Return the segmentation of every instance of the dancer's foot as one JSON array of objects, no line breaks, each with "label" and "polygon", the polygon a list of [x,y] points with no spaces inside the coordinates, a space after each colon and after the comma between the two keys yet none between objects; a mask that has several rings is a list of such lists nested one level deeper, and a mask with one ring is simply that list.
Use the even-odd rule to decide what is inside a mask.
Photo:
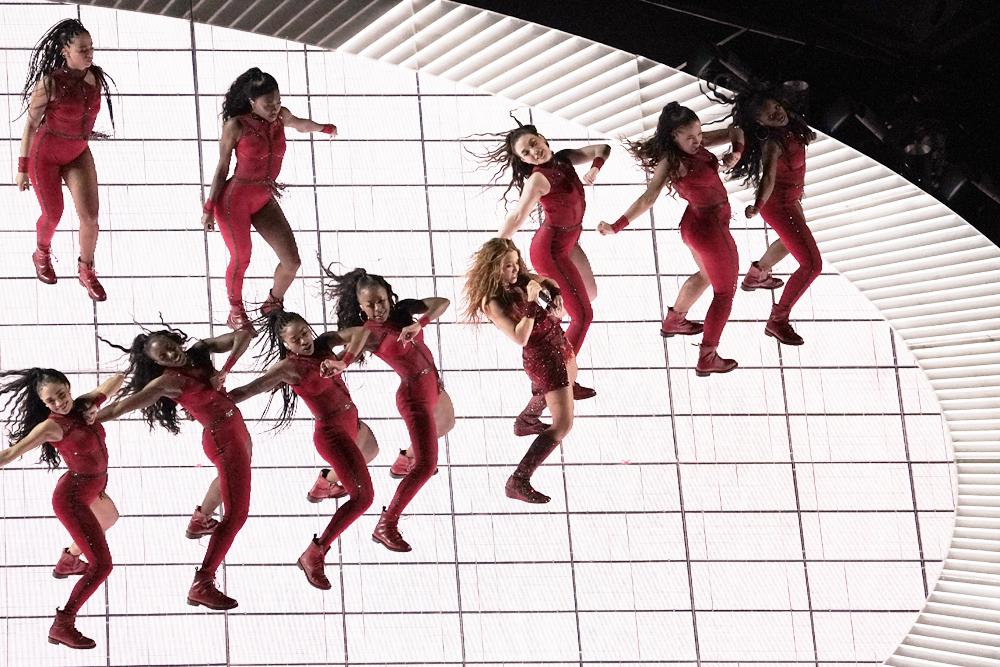
[{"label": "dancer's foot", "polygon": [[46,284],[54,284],[58,281],[53,268],[50,247],[44,247],[38,246],[32,255],[32,259],[38,280]]}]

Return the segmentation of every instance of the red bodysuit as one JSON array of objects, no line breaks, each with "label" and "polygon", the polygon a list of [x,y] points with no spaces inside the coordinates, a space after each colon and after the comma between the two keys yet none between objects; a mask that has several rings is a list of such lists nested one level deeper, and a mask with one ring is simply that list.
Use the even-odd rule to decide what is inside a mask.
[{"label": "red bodysuit", "polygon": [[[52,500],[53,508],[57,517],[67,530],[89,563],[89,567],[74,587],[63,610],[74,615],[109,576],[113,566],[104,531],[90,507],[106,488],[108,458],[104,429],[98,422],[89,426],[75,409],[67,415],[50,414],[48,418],[62,428],[63,436],[60,441],[50,443],[61,455],[69,470],[57,481]],[[106,397],[98,393],[96,402],[99,406]]]},{"label": "red bodysuit", "polygon": [[822,261],[820,253],[812,234],[806,223],[800,202],[803,191],[805,172],[805,145],[803,141],[788,132],[779,139],[782,151],[777,160],[774,186],[770,197],[760,208],[761,217],[774,229],[785,246],[799,264],[798,269],[790,275],[778,303],[786,319],[790,310],[822,270]]},{"label": "red bodysuit", "polygon": [[276,181],[281,169],[286,147],[283,121],[279,118],[273,122],[267,122],[251,114],[237,116],[242,132],[235,150],[237,161],[233,176],[226,183],[216,203],[215,216],[230,255],[230,260],[226,273],[227,294],[231,305],[241,304],[243,279],[251,256],[251,217],[273,199],[278,190]]},{"label": "red bodysuit", "polygon": [[163,374],[180,379],[182,394],[175,401],[183,407],[203,426],[203,450],[218,471],[222,501],[225,509],[224,516],[211,536],[200,571],[214,574],[231,546],[234,539],[248,517],[251,485],[250,455],[248,449],[249,436],[240,411],[228,396],[212,387],[210,380],[215,371],[211,366],[199,367],[189,365],[181,367],[168,367]]},{"label": "red bodysuit", "polygon": [[713,288],[714,296],[706,314],[704,323],[703,344],[707,346],[718,346],[721,335],[730,314],[735,293],[738,270],[738,256],[736,246],[729,229],[731,213],[727,192],[718,175],[718,161],[714,154],[701,146],[695,155],[683,154],[682,161],[688,173],[673,184],[674,189],[688,202],[680,223],[680,231],[683,241],[700,258]]},{"label": "red bodysuit", "polygon": [[[98,83],[88,84],[85,79],[90,70],[82,72],[83,76],[64,67],[49,74],[49,94],[44,116],[36,134],[29,155],[28,175],[41,209],[41,214],[36,225],[37,243],[40,248],[48,249],[64,209],[62,186],[64,168],[88,150],[88,142],[101,107],[101,90]],[[96,65],[92,70],[99,71]]]},{"label": "red bodysuit", "polygon": [[584,187],[568,157],[567,151],[559,151],[549,162],[534,167],[531,173],[541,173],[550,184],[550,192],[540,199],[544,214],[544,221],[533,237],[529,250],[529,254],[533,268],[539,275],[553,280],[560,286],[564,307],[571,320],[565,335],[578,354],[593,318],[593,310],[582,276],[569,257],[580,236],[585,208]]},{"label": "red bodysuit", "polygon": [[323,533],[317,537],[317,542],[327,547],[370,507],[374,499],[372,482],[364,458],[356,444],[358,429],[358,413],[341,375],[326,378],[320,375],[320,365],[325,359],[335,358],[331,351],[317,351],[311,356],[288,355],[287,359],[295,368],[299,375],[298,383],[289,386],[306,404],[315,417],[314,442],[317,451],[336,473],[341,484],[348,491],[350,499],[338,508]]},{"label": "red bodysuit", "polygon": [[438,438],[434,410],[442,390],[432,355],[425,343],[422,329],[404,348],[403,342],[398,340],[402,329],[390,321],[379,323],[369,319],[363,326],[371,332],[367,347],[392,368],[401,378],[401,383],[396,393],[397,408],[406,425],[413,449],[414,463],[410,471],[400,483],[391,504],[386,508],[389,516],[397,518],[423,485],[432,477],[437,468],[438,450]]},{"label": "red bodysuit", "polygon": [[525,316],[535,318],[527,344],[522,348],[523,367],[531,382],[533,394],[544,394],[570,385],[566,363],[575,356],[573,349],[565,337],[559,321],[537,302],[528,302],[524,291],[517,287],[511,289],[520,298],[507,309],[515,323]]}]

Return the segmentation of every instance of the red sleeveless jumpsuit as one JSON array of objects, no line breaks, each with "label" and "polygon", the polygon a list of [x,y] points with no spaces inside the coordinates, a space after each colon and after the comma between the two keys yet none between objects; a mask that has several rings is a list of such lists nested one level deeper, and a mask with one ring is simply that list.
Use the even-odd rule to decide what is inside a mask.
[{"label": "red sleeveless jumpsuit", "polygon": [[243,279],[251,256],[251,216],[263,208],[278,192],[276,180],[280,172],[286,148],[284,126],[280,118],[271,123],[247,114],[237,117],[242,130],[242,135],[235,149],[237,161],[233,177],[228,180],[216,204],[215,216],[230,255],[226,273],[227,294],[231,305],[242,304]]},{"label": "red sleeveless jumpsuit", "polygon": [[203,426],[203,450],[218,471],[222,501],[225,509],[223,518],[211,536],[200,571],[214,574],[231,546],[234,538],[248,518],[251,484],[250,456],[247,447],[249,436],[240,411],[225,394],[214,389],[209,381],[215,369],[208,367],[183,366],[167,368],[163,373],[181,379],[182,393],[175,401],[183,407]]},{"label": "red sleeveless jumpsuit", "polygon": [[[101,91],[98,84],[92,85],[84,81],[89,69],[81,76],[65,68],[60,68],[49,75],[50,83],[49,98],[44,117],[34,138],[29,155],[28,174],[41,209],[41,214],[36,224],[37,244],[40,248],[48,249],[64,209],[62,186],[62,169],[88,150],[88,140],[93,130],[101,104]],[[91,66],[92,70],[99,71],[97,66]]]},{"label": "red sleeveless jumpsuit", "polygon": [[529,254],[533,269],[541,276],[556,281],[561,291],[565,310],[572,320],[565,335],[578,354],[593,319],[593,309],[582,277],[570,258],[570,254],[580,237],[586,205],[583,185],[564,151],[559,151],[549,162],[534,167],[531,173],[541,173],[550,184],[550,192],[540,199],[545,219],[531,240]]}]

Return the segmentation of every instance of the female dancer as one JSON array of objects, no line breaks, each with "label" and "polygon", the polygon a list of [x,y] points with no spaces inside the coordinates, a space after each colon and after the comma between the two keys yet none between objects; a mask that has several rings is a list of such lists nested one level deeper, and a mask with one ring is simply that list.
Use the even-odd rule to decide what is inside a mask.
[{"label": "female dancer", "polygon": [[[214,585],[216,571],[248,516],[250,492],[250,439],[240,411],[220,388],[226,375],[249,345],[253,330],[245,329],[218,337],[198,341],[185,350],[190,339],[180,330],[170,328],[161,331],[139,334],[128,349],[113,345],[130,355],[129,379],[122,392],[123,398],[102,409],[98,419],[111,419],[133,410],[142,410],[145,421],[152,427],[157,422],[173,434],[179,433],[177,406],[181,404],[203,427],[203,449],[220,474],[212,483],[203,503],[196,511],[188,528],[188,537],[195,538],[206,533],[211,536],[201,568],[197,571],[187,599],[190,606],[202,605],[216,611],[238,607],[237,601],[220,592]],[[215,373],[209,353],[227,351],[231,353],[221,372]],[[217,523],[209,517],[221,501],[225,507],[224,518]]]},{"label": "female dancer", "polygon": [[327,288],[327,298],[337,302],[337,314],[340,339],[346,343],[343,357],[325,359],[321,365],[325,374],[341,372],[355,360],[363,361],[366,350],[373,353],[388,364],[402,379],[396,394],[396,406],[409,432],[411,447],[399,453],[405,462],[404,475],[390,504],[383,509],[372,539],[395,551],[408,552],[411,548],[398,531],[398,521],[402,512],[416,494],[437,471],[438,441],[455,426],[454,407],[441,381],[431,353],[423,340],[422,328],[443,314],[451,303],[448,299],[438,297],[400,301],[387,280],[359,268],[340,276],[326,272],[335,283]]},{"label": "female dancer", "polygon": [[803,119],[774,98],[759,94],[739,94],[735,99],[734,121],[748,136],[746,151],[732,171],[733,177],[744,179],[744,184],[753,184],[756,194],[754,203],[746,207],[745,214],[749,219],[759,214],[780,237],[750,269],[742,284],[742,289],[749,291],[757,288],[774,289],[767,284],[771,268],[790,252],[799,264],[798,269],[792,273],[765,326],[765,334],[787,345],[802,345],[804,341],[789,324],[790,310],[822,271],[822,260],[819,250],[805,219],[800,202],[803,191],[805,168],[805,147],[816,137]]},{"label": "female dancer", "polygon": [[[732,142],[732,152],[725,156],[724,165],[731,166],[737,162],[743,149],[742,131],[737,126],[703,133],[696,113],[672,101],[662,110],[655,133],[649,140],[629,144],[629,150],[645,171],[651,176],[647,189],[612,226],[601,220],[597,229],[603,235],[617,233],[652,207],[664,187],[681,195],[688,203],[680,223],[681,238],[691,251],[699,270],[685,281],[661,328],[662,336],[704,334],[696,370],[698,376],[730,372],[738,366],[736,361],[720,357],[716,352],[722,332],[730,314],[735,293],[738,268],[737,248],[728,227],[731,213],[727,192],[718,175],[718,159],[706,148]],[[686,313],[710,283],[715,293],[703,325],[686,319]]]},{"label": "female dancer", "polygon": [[[379,452],[373,437],[360,441],[360,420],[345,383],[339,375],[327,377],[320,374],[320,365],[324,359],[334,358],[333,346],[346,344],[337,332],[328,332],[314,338],[312,329],[300,315],[282,310],[273,310],[268,315],[268,350],[264,356],[268,363],[278,359],[265,373],[245,386],[230,391],[229,396],[236,404],[254,395],[282,387],[283,408],[278,423],[279,428],[291,419],[295,411],[297,397],[301,397],[315,417],[314,442],[317,451],[335,470],[338,484],[351,498],[336,511],[322,535],[314,537],[297,562],[311,585],[322,590],[328,590],[332,587],[325,573],[325,556],[334,540],[370,507],[374,499],[374,493],[367,465]],[[315,503],[323,497],[314,499],[310,491],[309,500]],[[329,483],[322,474],[319,480]],[[368,437],[372,433],[365,427]]]},{"label": "female dancer", "polygon": [[13,403],[12,426],[9,433],[13,446],[0,451],[0,466],[4,466],[34,448],[42,447],[41,459],[55,470],[64,456],[68,470],[59,480],[53,494],[53,508],[57,517],[71,535],[89,563],[62,610],[57,609],[55,619],[49,631],[48,642],[78,649],[95,648],[96,642],[82,634],[75,626],[76,613],[108,577],[113,566],[104,531],[111,526],[98,515],[108,516],[114,505],[106,495],[108,456],[104,430],[95,414],[100,404],[120,387],[124,376],[114,375],[89,393],[73,399],[69,382],[65,375],[53,369],[32,368],[27,370],[2,372],[3,383],[0,387],[0,395],[9,394],[4,410]]},{"label": "female dancer", "polygon": [[506,484],[504,493],[511,498],[537,504],[549,502],[550,497],[533,489],[529,479],[539,465],[556,449],[572,428],[574,405],[572,386],[578,371],[574,350],[565,338],[559,321],[535,301],[547,280],[529,273],[516,245],[510,239],[494,238],[484,244],[474,255],[464,288],[466,301],[465,315],[469,321],[479,322],[483,314],[509,338],[523,348],[523,366],[533,385],[539,387],[552,416],[552,425],[539,433]]},{"label": "female dancer", "polygon": [[[203,212],[202,223],[206,230],[212,231],[217,220],[230,256],[226,274],[226,287],[231,309],[226,323],[235,330],[248,326],[249,319],[243,304],[243,280],[251,255],[251,225],[278,256],[279,262],[274,274],[273,285],[261,309],[263,315],[281,305],[284,294],[296,275],[301,262],[292,230],[276,200],[283,186],[276,182],[286,148],[284,128],[288,126],[304,133],[321,132],[336,137],[336,127],[331,124],[321,125],[311,120],[298,118],[282,105],[277,80],[255,67],[238,76],[225,95],[222,111],[223,128],[220,140],[220,157]],[[238,157],[233,177],[227,179],[234,149]]]},{"label": "female dancer", "polygon": [[21,142],[16,183],[21,192],[33,186],[42,212],[36,224],[37,247],[32,256],[37,278],[45,284],[58,282],[51,260],[51,242],[63,212],[62,181],[69,187],[80,220],[78,278],[94,301],[106,301],[107,295],[94,270],[94,255],[98,234],[98,180],[93,156],[88,145],[100,107],[103,93],[113,125],[113,113],[107,77],[101,68],[93,64],[94,48],[91,35],[77,19],[65,19],[52,27],[38,43],[31,54],[28,75],[20,98],[27,106],[27,118]]}]

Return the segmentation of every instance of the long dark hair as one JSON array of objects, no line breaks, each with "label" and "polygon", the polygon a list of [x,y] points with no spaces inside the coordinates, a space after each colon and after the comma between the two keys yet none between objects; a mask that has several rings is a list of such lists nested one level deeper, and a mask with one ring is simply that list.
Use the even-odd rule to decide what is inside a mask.
[{"label": "long dark hair", "polygon": [[495,170],[489,180],[489,185],[493,186],[498,185],[505,172],[509,169],[511,173],[511,179],[501,199],[506,203],[508,193],[515,188],[519,194],[522,191],[526,180],[532,173],[534,166],[525,162],[515,154],[514,145],[520,137],[530,134],[541,135],[533,124],[523,125],[519,124],[517,128],[506,132],[475,135],[495,142],[492,146],[487,148],[485,152],[481,153],[466,149],[480,164],[481,169]]},{"label": "long dark hair", "polygon": [[230,86],[225,95],[221,114],[223,123],[232,118],[251,112],[251,100],[278,90],[279,86],[275,78],[256,67],[254,67],[239,75]]},{"label": "long dark hair", "polygon": [[[266,317],[265,334],[262,338],[262,351],[258,357],[266,368],[276,363],[287,358],[289,351],[282,338],[282,333],[287,326],[298,321],[308,324],[302,316],[296,313],[280,309],[270,311]],[[273,431],[279,431],[285,428],[291,421],[294,416],[297,405],[297,396],[285,382],[280,385],[282,400],[282,407],[276,422],[272,428]],[[272,393],[264,410],[265,415],[270,408],[275,393]]]},{"label": "long dark hair", "polygon": [[671,102],[662,109],[654,134],[649,139],[634,142],[626,140],[626,148],[646,173],[651,175],[659,163],[665,160],[667,164],[667,176],[666,185],[668,193],[673,192],[673,185],[680,177],[680,170],[685,153],[677,144],[673,136],[675,130],[699,119],[697,115],[690,109],[675,102]]},{"label": "long dark hair", "polygon": [[[774,91],[762,91],[750,93],[739,93],[734,98],[733,123],[743,129],[745,134],[745,148],[740,160],[730,171],[730,179],[743,179],[743,186],[752,185],[755,189],[759,186],[763,171],[763,157],[764,147],[767,141],[780,141],[786,136],[792,136],[806,146],[815,138],[815,134],[800,115],[789,109],[787,104],[778,97]],[[760,111],[768,100],[778,103],[785,111],[788,117],[788,124],[783,127],[770,127],[761,124],[758,119]]]},{"label": "long dark hair", "polygon": [[[7,434],[12,445],[23,439],[39,424],[46,420],[51,413],[38,394],[42,386],[51,383],[62,383],[69,387],[70,383],[67,377],[56,369],[34,367],[23,370],[0,371],[0,396],[10,395],[0,410],[4,411],[11,410]],[[61,457],[52,444],[45,442],[41,447],[39,462],[45,462],[50,469],[59,468]],[[74,411],[78,407],[74,403]]]},{"label": "long dark hair", "polygon": [[[52,27],[38,42],[31,53],[25,85],[21,93],[21,100],[24,105],[29,105],[31,95],[39,81],[53,72],[65,66],[66,62],[62,52],[63,48],[70,44],[74,38],[83,33],[90,34],[81,22],[75,19],[64,19]],[[114,127],[113,110],[109,83],[114,86],[114,81],[98,66],[92,65],[90,70],[103,91],[112,125]]]},{"label": "long dark hair", "polygon": [[[127,354],[129,363],[127,371],[128,379],[118,394],[123,398],[139,392],[150,382],[163,374],[165,369],[147,355],[148,346],[154,338],[162,336],[182,346],[186,345],[191,339],[183,332],[167,325],[167,329],[139,334],[128,348],[110,342],[101,338],[104,343]],[[180,422],[177,413],[177,402],[167,397],[162,397],[142,410],[143,417],[151,429],[158,423],[174,435],[180,432]],[[209,352],[206,346],[197,344],[187,350],[187,355],[195,366],[210,372],[212,366]]]}]

